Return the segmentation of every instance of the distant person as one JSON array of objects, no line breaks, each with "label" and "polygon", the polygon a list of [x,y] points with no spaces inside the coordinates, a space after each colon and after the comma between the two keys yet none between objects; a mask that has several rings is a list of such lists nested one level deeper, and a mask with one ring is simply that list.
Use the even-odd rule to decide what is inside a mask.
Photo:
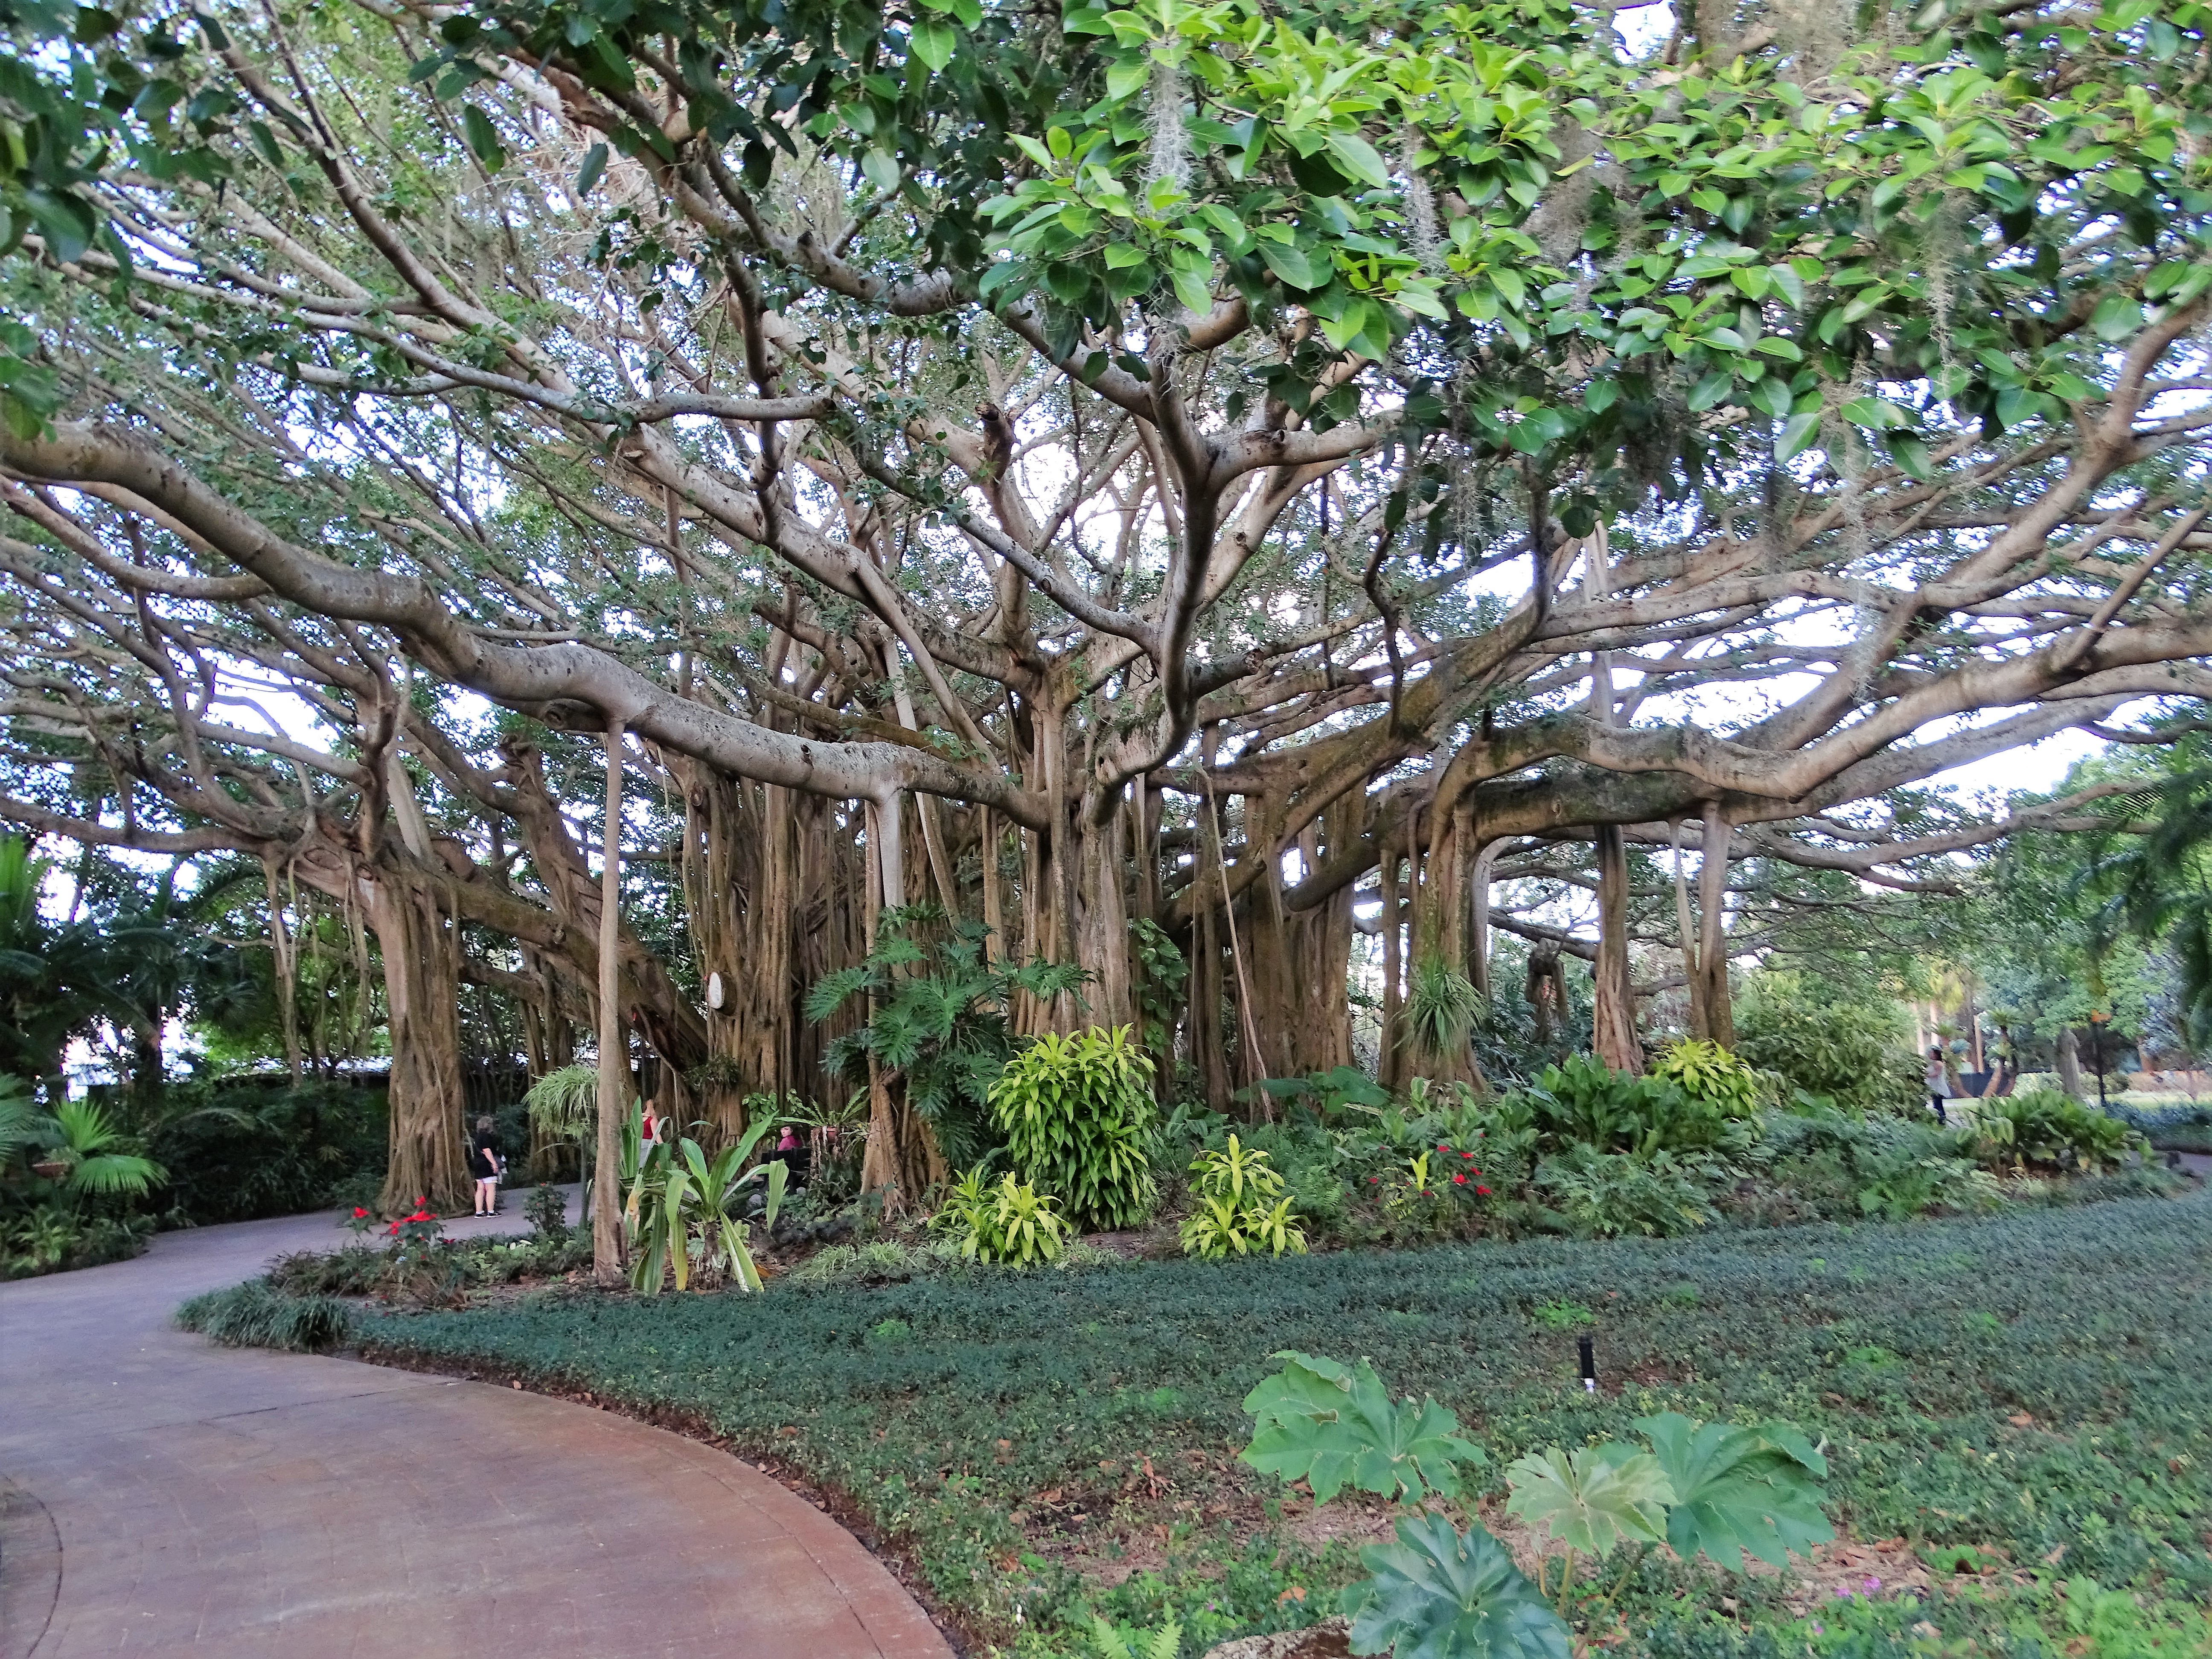
[{"label": "distant person", "polygon": [[654,1108],[649,1102],[642,1105],[641,1143],[641,1155],[656,1143],[659,1136],[659,1121]]},{"label": "distant person", "polygon": [[1948,1103],[1954,1091],[1941,1045],[1929,1048],[1925,1077],[1926,1087],[1932,1109],[1939,1122],[1948,1126]]},{"label": "distant person", "polygon": [[786,1164],[790,1180],[794,1183],[802,1182],[807,1174],[811,1147],[799,1137],[793,1126],[787,1124],[782,1127],[775,1152],[775,1157]]},{"label": "distant person", "polygon": [[500,1157],[492,1119],[489,1115],[478,1118],[471,1149],[471,1169],[475,1180],[475,1215],[486,1216],[496,1213]]}]

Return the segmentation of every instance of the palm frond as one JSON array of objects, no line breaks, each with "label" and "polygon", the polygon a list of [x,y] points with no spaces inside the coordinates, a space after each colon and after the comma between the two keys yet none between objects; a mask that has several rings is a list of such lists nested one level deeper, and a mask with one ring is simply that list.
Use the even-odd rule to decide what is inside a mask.
[{"label": "palm frond", "polygon": [[131,1154],[105,1152],[81,1158],[65,1178],[64,1184],[69,1191],[94,1195],[139,1195],[167,1180],[166,1170],[148,1158]]}]

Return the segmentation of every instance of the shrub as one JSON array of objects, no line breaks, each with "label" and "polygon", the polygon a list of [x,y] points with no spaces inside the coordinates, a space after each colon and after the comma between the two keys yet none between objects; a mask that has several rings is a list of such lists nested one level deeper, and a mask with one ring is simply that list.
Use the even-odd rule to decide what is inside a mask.
[{"label": "shrub", "polygon": [[2093,1171],[2118,1161],[2130,1150],[2143,1146],[2142,1136],[2123,1120],[2084,1106],[2053,1089],[1970,1102],[1981,1156],[1988,1162],[2077,1168]]},{"label": "shrub", "polygon": [[1053,1199],[1009,1172],[995,1188],[985,1188],[980,1170],[970,1170],[962,1176],[932,1222],[952,1237],[963,1258],[989,1263],[1023,1266],[1054,1261],[1061,1255],[1069,1227]]},{"label": "shrub", "polygon": [[1747,1144],[1757,1127],[1747,1098],[1739,1109],[1734,1095],[1692,1094],[1667,1078],[1613,1071],[1593,1057],[1577,1055],[1544,1071],[1523,1093],[1537,1127],[1556,1146],[1638,1154],[1739,1146]]},{"label": "shrub", "polygon": [[1685,1039],[1668,1045],[1653,1062],[1651,1074],[1672,1083],[1693,1098],[1710,1102],[1729,1118],[1747,1118],[1757,1111],[1760,1090],[1759,1074],[1752,1066],[1722,1045],[1707,1040]]},{"label": "shrub", "polygon": [[1125,1026],[1109,1031],[1097,1028],[1066,1036],[1047,1034],[1008,1061],[988,1097],[995,1122],[1006,1140],[1014,1167],[1025,1182],[1055,1197],[1073,1225],[1105,1229],[1136,1226],[1150,1216],[1158,1197],[1149,1163],[1154,1115],[1150,1088],[1153,1066]]},{"label": "shrub", "polygon": [[168,1171],[163,1203],[195,1224],[206,1224],[301,1212],[353,1203],[374,1204],[381,1188],[388,1151],[385,1091],[349,1083],[307,1081],[293,1089],[283,1081],[183,1081],[171,1085],[167,1114],[148,1134],[148,1152]]},{"label": "shrub", "polygon": [[655,1142],[644,1152],[628,1196],[624,1215],[631,1255],[631,1285],[647,1296],[658,1294],[669,1276],[682,1292],[696,1275],[702,1288],[726,1282],[747,1291],[759,1291],[763,1284],[749,1248],[749,1226],[737,1215],[756,1176],[764,1179],[766,1195],[763,1226],[772,1231],[781,1200],[788,1167],[778,1161],[744,1172],[745,1160],[775,1121],[765,1116],[710,1160],[698,1143],[687,1137]]},{"label": "shrub", "polygon": [[1850,1111],[1906,1111],[1922,1101],[1921,1072],[1908,1047],[1909,1036],[1895,1005],[1828,1000],[1796,973],[1765,972],[1749,975],[1733,1010],[1736,1054],[1754,1068],[1778,1073],[1790,1087],[1827,1098]]},{"label": "shrub", "polygon": [[288,1296],[259,1279],[193,1297],[179,1307],[175,1322],[184,1329],[197,1332],[223,1346],[265,1347],[290,1352],[320,1352],[341,1344],[349,1333],[349,1316],[343,1304],[325,1296]]},{"label": "shrub", "polygon": [[548,1184],[541,1184],[533,1188],[525,1203],[525,1215],[531,1225],[534,1235],[542,1240],[565,1239],[569,1231],[566,1218],[566,1196],[560,1188]]},{"label": "shrub", "polygon": [[[1421,1513],[1396,1522],[1397,1543],[1367,1546],[1359,1553],[1371,1577],[1346,1587],[1340,1599],[1356,1652],[1420,1655],[1429,1659],[1566,1659],[1573,1644],[1569,1620],[1591,1601],[1609,1611],[1626,1576],[1599,1602],[1593,1589],[1577,1595],[1577,1557],[1595,1565],[1624,1542],[1633,1546],[1630,1571],[1650,1547],[1665,1543],[1684,1561],[1701,1555],[1718,1567],[1747,1572],[1753,1556],[1777,1568],[1835,1535],[1821,1508],[1828,1462],[1793,1425],[1702,1425],[1671,1411],[1636,1421],[1650,1450],[1615,1441],[1528,1452],[1510,1465],[1508,1511],[1565,1547],[1552,1607],[1545,1604],[1547,1558],[1532,1585],[1492,1534],[1478,1523],[1462,1533],[1445,1516]],[[1263,1379],[1245,1400],[1256,1429],[1242,1460],[1286,1483],[1304,1480],[1320,1505],[1347,1486],[1413,1504],[1457,1492],[1464,1471],[1488,1462],[1481,1449],[1460,1437],[1456,1417],[1434,1400],[1393,1401],[1370,1363],[1349,1370],[1335,1361],[1285,1350],[1282,1374]]]},{"label": "shrub", "polygon": [[269,1265],[265,1281],[277,1291],[294,1297],[374,1295],[380,1287],[392,1260],[386,1252],[363,1245],[354,1245],[335,1251],[305,1249],[278,1257]]},{"label": "shrub", "polygon": [[1674,1237],[1705,1226],[1717,1218],[1712,1194],[1721,1176],[1705,1159],[1684,1159],[1662,1147],[1645,1154],[1606,1152],[1583,1144],[1539,1164],[1534,1184],[1547,1195],[1570,1230],[1584,1237]]},{"label": "shrub", "polygon": [[813,986],[804,1005],[808,1019],[823,1023],[855,996],[867,996],[868,1022],[831,1040],[823,1054],[826,1070],[856,1081],[865,1077],[869,1056],[894,1074],[911,1108],[929,1124],[942,1152],[957,1167],[981,1160],[991,1149],[988,1123],[989,1091],[1013,1051],[1004,1012],[1019,992],[1046,999],[1078,988],[1088,975],[1072,963],[990,962],[985,947],[989,931],[975,921],[945,920],[942,910],[924,903],[882,913],[875,949],[862,963],[830,974]]},{"label": "shrub", "polygon": [[133,1215],[83,1217],[63,1203],[40,1206],[21,1215],[5,1233],[4,1278],[15,1279],[91,1267],[128,1259],[142,1255],[155,1224],[151,1218]]},{"label": "shrub", "polygon": [[1976,1140],[1973,1130],[1884,1115],[1854,1116],[1801,1097],[1795,1109],[1771,1115],[1765,1136],[1751,1161],[1767,1180],[1801,1198],[1816,1214],[1838,1219],[1869,1216],[1898,1221],[1941,1210],[1980,1210],[1992,1207],[2001,1196],[1972,1160]]},{"label": "shrub", "polygon": [[1191,1189],[1198,1208],[1183,1223],[1179,1235],[1185,1253],[1211,1259],[1267,1252],[1279,1257],[1287,1250],[1304,1255],[1306,1237],[1289,1198],[1283,1197],[1284,1178],[1270,1167],[1267,1152],[1244,1147],[1233,1133],[1224,1150],[1202,1152],[1189,1167],[1197,1175]]}]

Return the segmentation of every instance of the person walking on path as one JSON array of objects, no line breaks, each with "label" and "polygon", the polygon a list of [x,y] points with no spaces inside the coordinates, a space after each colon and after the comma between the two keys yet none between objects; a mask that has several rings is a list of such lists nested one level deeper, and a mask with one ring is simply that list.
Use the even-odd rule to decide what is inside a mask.
[{"label": "person walking on path", "polygon": [[1925,1077],[1926,1085],[1932,1109],[1939,1122],[1948,1126],[1947,1103],[1953,1097],[1954,1091],[1942,1048],[1938,1045],[1929,1048]]},{"label": "person walking on path", "polygon": [[498,1178],[500,1171],[499,1147],[494,1133],[494,1121],[489,1115],[477,1119],[470,1156],[471,1173],[475,1179],[475,1215],[486,1216],[496,1213]]}]

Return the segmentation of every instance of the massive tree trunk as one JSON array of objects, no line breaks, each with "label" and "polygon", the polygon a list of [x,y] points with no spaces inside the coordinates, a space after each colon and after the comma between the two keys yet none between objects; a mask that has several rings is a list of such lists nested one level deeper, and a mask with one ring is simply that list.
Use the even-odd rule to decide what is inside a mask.
[{"label": "massive tree trunk", "polygon": [[[1439,800],[1430,806],[1426,856],[1409,862],[1412,916],[1409,977],[1416,989],[1435,995],[1441,988],[1428,981],[1443,974],[1467,979],[1467,892],[1472,883],[1473,811],[1464,801],[1449,809]],[[1473,1055],[1469,1030],[1458,1030],[1436,1048],[1430,1045],[1431,1032],[1413,1032],[1409,1026],[1408,1064],[1411,1073],[1434,1083],[1481,1086],[1483,1079]],[[1419,845],[1410,820],[1407,833],[1409,849]]]},{"label": "massive tree trunk", "polygon": [[1636,1030],[1634,994],[1631,981],[1627,922],[1628,877],[1625,842],[1618,825],[1598,825],[1595,834],[1599,916],[1599,940],[1595,976],[1593,1051],[1603,1063],[1619,1071],[1642,1072],[1644,1059]]},{"label": "massive tree trunk", "polygon": [[[870,1121],[862,1168],[863,1186],[883,1195],[886,1213],[896,1214],[921,1201],[923,1194],[950,1172],[927,1121],[911,1108],[901,1078],[871,1054],[868,1062]],[[867,892],[870,949],[875,948],[881,912],[905,908],[907,877],[903,819],[906,799],[895,794],[883,803],[868,803],[866,817],[871,880]]]},{"label": "massive tree trunk", "polygon": [[1731,1048],[1735,1041],[1726,933],[1726,896],[1732,829],[1717,800],[1706,805],[1704,818],[1702,864],[1699,877],[1700,938],[1697,956],[1698,989],[1695,1002],[1702,1019],[1696,1033]]},{"label": "massive tree trunk", "polygon": [[1402,924],[1399,878],[1400,850],[1386,834],[1381,838],[1382,845],[1378,876],[1381,902],[1380,928],[1382,945],[1382,993],[1379,1026],[1377,1063],[1378,1081],[1385,1090],[1395,1091],[1403,1079],[1401,1048]]},{"label": "massive tree trunk", "polygon": [[797,1001],[793,969],[799,905],[799,850],[791,790],[715,776],[699,766],[683,763],[686,812],[683,872],[687,912],[706,995],[708,1058],[702,1071],[697,1098],[712,1138],[723,1144],[744,1133],[746,1096],[766,1095],[779,1101],[794,1085]]},{"label": "massive tree trunk", "polygon": [[363,907],[378,943],[384,975],[391,1052],[387,1175],[379,1203],[387,1213],[401,1212],[421,1198],[439,1212],[455,1212],[468,1197],[459,1007],[460,955],[456,924],[440,907],[432,883],[398,879],[384,871],[365,872],[360,881]]},{"label": "massive tree trunk", "polygon": [[605,732],[605,797],[598,940],[598,1086],[594,1163],[591,1209],[594,1279],[602,1287],[617,1285],[623,1279],[622,1200],[617,1192],[622,1125],[628,1111],[630,1079],[623,1011],[620,941],[620,884],[623,729],[619,721],[610,721]]}]

